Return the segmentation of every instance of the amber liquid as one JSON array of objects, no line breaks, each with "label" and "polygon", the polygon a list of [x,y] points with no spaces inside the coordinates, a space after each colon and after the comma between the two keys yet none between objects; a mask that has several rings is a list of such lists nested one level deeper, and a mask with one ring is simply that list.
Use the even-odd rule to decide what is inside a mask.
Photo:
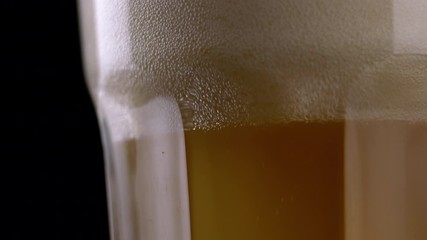
[{"label": "amber liquid", "polygon": [[185,135],[190,201],[191,230],[192,240],[334,240],[344,239],[343,169],[344,147],[344,122],[334,123],[295,123],[255,127],[242,127],[208,131],[186,131]]}]

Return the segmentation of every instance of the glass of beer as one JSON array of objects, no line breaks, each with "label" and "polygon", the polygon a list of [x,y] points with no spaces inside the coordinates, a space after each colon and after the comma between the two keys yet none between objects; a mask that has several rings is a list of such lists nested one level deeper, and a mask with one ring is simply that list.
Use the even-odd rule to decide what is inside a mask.
[{"label": "glass of beer", "polygon": [[105,156],[111,236],[114,240],[420,240],[427,238],[427,1],[420,0],[185,0],[79,0],[86,78],[96,109],[101,129]]}]

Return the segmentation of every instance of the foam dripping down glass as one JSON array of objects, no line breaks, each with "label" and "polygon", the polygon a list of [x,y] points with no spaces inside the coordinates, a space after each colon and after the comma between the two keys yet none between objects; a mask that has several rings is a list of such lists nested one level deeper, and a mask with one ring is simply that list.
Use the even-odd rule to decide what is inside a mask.
[{"label": "foam dripping down glass", "polygon": [[427,85],[427,2],[420,0],[314,0],[310,1],[280,0],[259,1],[255,0],[180,1],[174,0],[79,0],[86,77],[101,126],[105,156],[111,235],[114,240],[239,240],[282,239],[305,240],[318,239],[339,240],[427,240]]}]

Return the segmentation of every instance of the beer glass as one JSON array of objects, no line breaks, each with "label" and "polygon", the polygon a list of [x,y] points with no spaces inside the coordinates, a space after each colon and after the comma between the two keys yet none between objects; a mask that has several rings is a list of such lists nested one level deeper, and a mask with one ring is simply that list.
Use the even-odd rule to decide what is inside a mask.
[{"label": "beer glass", "polygon": [[86,77],[101,127],[105,156],[111,237],[116,240],[284,240],[423,240],[427,237],[427,2],[421,0],[115,0],[79,0]]}]

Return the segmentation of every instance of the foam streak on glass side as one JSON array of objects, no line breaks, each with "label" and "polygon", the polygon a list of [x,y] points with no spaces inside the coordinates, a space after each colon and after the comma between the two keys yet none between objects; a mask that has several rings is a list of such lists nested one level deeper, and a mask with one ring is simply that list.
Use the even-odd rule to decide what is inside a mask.
[{"label": "foam streak on glass side", "polygon": [[411,137],[407,133],[411,126],[408,122],[401,121],[346,121],[345,168],[345,192],[346,240],[406,240],[407,207],[406,202],[406,171],[405,162],[409,160],[407,154],[407,142]]},{"label": "foam streak on glass side", "polygon": [[105,104],[101,107],[107,126],[103,128],[104,140],[104,148],[106,148],[107,180],[109,187],[110,207],[112,234],[115,240],[190,240],[190,225],[188,191],[184,136],[180,112],[178,106],[173,99],[159,97],[138,108],[122,107],[114,107],[115,102],[110,102],[109,108],[105,109]]}]

